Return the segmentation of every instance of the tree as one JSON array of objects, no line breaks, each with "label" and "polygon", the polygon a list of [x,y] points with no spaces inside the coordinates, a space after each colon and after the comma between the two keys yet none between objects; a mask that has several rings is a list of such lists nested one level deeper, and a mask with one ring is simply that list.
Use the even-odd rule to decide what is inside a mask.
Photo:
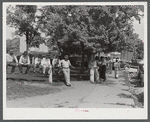
[{"label": "tree", "polygon": [[[39,42],[37,45],[37,39],[33,39],[37,36],[40,36],[40,33],[38,31],[38,27],[37,29],[35,18],[36,18],[35,14],[37,10],[37,6],[33,5],[17,5],[14,7],[13,7],[10,5],[7,9],[7,23],[8,25],[16,28],[16,34],[21,36],[24,35],[26,36],[26,42],[27,46],[26,50],[27,50],[32,46],[37,46],[35,47],[39,46]],[[40,39],[39,41],[41,41]]]},{"label": "tree", "polygon": [[[132,47],[130,41],[133,34],[133,29],[132,25],[133,17],[140,22],[140,17],[143,16],[139,14],[138,11],[141,10],[140,6],[43,6],[42,10],[41,8],[42,15],[39,20],[41,27],[41,29],[47,34],[45,35],[49,35],[53,37],[51,40],[50,38],[51,44],[57,45],[58,49],[64,53],[77,53],[82,54],[82,60],[84,60],[84,55],[87,53],[95,52],[101,48],[103,52],[120,51],[124,49],[128,50]],[[81,65],[84,66],[84,64]]]}]

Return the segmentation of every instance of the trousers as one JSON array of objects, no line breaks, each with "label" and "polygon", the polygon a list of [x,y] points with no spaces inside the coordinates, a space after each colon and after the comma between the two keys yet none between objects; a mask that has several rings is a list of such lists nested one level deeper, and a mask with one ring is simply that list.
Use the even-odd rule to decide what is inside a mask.
[{"label": "trousers", "polygon": [[63,72],[65,79],[67,85],[70,85],[70,69],[68,68],[63,68]]}]

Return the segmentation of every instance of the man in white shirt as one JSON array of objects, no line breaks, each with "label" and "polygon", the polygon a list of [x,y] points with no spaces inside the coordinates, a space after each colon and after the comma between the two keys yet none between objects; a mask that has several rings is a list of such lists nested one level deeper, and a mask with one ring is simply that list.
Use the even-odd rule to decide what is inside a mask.
[{"label": "man in white shirt", "polygon": [[40,72],[42,68],[41,64],[42,56],[42,55],[39,54],[37,57],[36,56],[33,62],[34,68],[34,75],[36,72],[36,68],[40,68]]},{"label": "man in white shirt", "polygon": [[65,55],[63,60],[60,61],[60,65],[64,74],[64,75],[66,81],[66,85],[71,87],[70,80],[70,65],[74,70],[74,67],[73,67],[68,59],[69,58],[68,55]]},{"label": "man in white shirt", "polygon": [[118,58],[117,58],[115,63],[114,64],[115,71],[114,74],[116,79],[118,79],[118,72],[120,69],[120,64],[118,60]]},{"label": "man in white shirt", "polygon": [[25,51],[20,58],[19,63],[19,65],[20,73],[24,72],[22,71],[22,67],[27,67],[26,72],[25,70],[25,74],[27,74],[31,66],[30,61],[30,57],[29,59],[28,53],[29,52]]},{"label": "man in white shirt", "polygon": [[42,69],[43,71],[43,75],[47,75],[46,74],[48,70],[48,73],[51,73],[52,68],[50,60],[48,57],[49,56],[44,56],[41,62]]},{"label": "man in white shirt", "polygon": [[18,62],[17,58],[14,54],[12,50],[11,51],[10,50],[8,54],[6,54],[6,64],[7,62],[6,67],[10,66],[11,68],[12,66],[11,72],[13,75],[16,67],[17,65],[18,67]]}]

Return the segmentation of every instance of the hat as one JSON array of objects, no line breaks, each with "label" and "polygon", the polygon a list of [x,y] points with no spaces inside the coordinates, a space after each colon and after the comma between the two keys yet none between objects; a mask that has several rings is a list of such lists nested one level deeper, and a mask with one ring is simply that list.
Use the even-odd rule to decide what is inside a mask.
[{"label": "hat", "polygon": [[9,53],[12,54],[15,52],[12,50],[10,50]]},{"label": "hat", "polygon": [[26,51],[24,51],[23,55],[27,55],[29,53]]}]

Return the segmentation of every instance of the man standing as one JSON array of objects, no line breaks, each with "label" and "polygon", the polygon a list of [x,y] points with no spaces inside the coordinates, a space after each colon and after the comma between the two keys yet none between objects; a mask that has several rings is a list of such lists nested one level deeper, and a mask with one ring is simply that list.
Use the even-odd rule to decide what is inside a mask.
[{"label": "man standing", "polygon": [[35,59],[33,64],[34,66],[34,75],[36,72],[36,68],[40,68],[40,72],[42,68],[41,64],[42,56],[40,53]]},{"label": "man standing", "polygon": [[30,63],[30,59],[28,55],[28,53],[29,52],[25,51],[24,52],[20,58],[19,63],[19,65],[20,73],[24,72],[22,71],[22,67],[27,67],[26,72],[25,70],[25,74],[27,74],[31,66]]},{"label": "man standing", "polygon": [[6,67],[11,66],[12,67],[11,72],[13,75],[16,67],[17,65],[18,67],[18,61],[12,50],[11,51],[10,50],[8,54],[6,54],[6,64],[7,62]]},{"label": "man standing", "polygon": [[74,70],[74,67],[73,67],[68,59],[69,59],[68,55],[65,55],[63,60],[60,61],[60,63],[62,70],[63,71],[66,82],[66,85],[71,87],[70,80],[70,68],[71,66]]},{"label": "man standing", "polygon": [[116,79],[118,79],[118,70],[120,69],[120,65],[117,57],[115,64],[114,62],[115,73],[114,74]]},{"label": "man standing", "polygon": [[50,72],[48,71],[52,69],[52,68],[50,60],[48,57],[48,56],[45,55],[42,60],[41,63],[42,69],[43,71],[43,75],[46,75],[47,71]]}]

